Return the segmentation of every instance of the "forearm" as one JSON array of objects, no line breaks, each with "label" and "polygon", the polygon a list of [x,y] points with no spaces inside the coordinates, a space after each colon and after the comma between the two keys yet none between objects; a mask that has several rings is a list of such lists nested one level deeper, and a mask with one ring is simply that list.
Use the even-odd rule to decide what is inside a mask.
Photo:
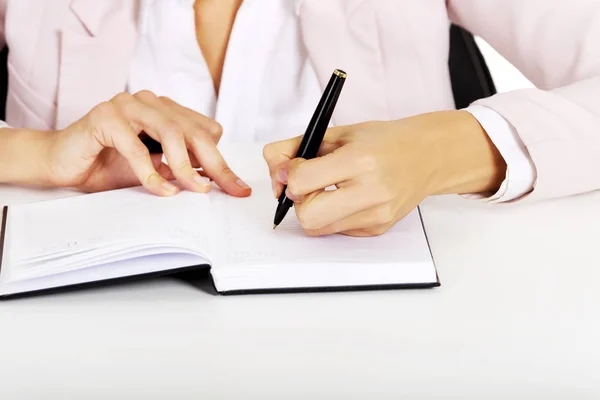
[{"label": "forearm", "polygon": [[50,180],[46,165],[47,143],[47,137],[48,133],[22,129],[2,128],[0,131],[0,183],[22,184],[35,185],[48,185]]},{"label": "forearm", "polygon": [[438,127],[431,132],[434,137],[435,148],[434,152],[437,165],[436,194],[459,193],[457,194],[494,192],[499,188],[506,176],[506,164],[500,153],[476,118],[464,111],[437,112]]}]

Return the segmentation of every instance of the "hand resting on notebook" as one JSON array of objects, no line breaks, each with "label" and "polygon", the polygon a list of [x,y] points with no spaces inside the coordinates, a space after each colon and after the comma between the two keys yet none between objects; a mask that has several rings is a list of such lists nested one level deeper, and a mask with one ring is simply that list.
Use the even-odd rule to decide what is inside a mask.
[{"label": "hand resting on notebook", "polygon": [[[363,123],[351,126],[328,129],[320,150],[320,157],[311,160],[293,159],[302,137],[266,145],[264,155],[270,170],[274,194],[277,198],[286,183],[287,196],[293,200],[298,220],[309,235],[323,235],[342,233],[354,236],[372,236],[384,233],[415,208],[427,195],[454,193],[479,193],[497,190],[506,175],[506,164],[486,133],[473,116],[465,111],[446,111],[421,115],[396,121]],[[338,190],[328,191],[324,189],[335,185]]]},{"label": "hand resting on notebook", "polygon": [[[159,97],[148,91],[142,91],[133,95],[122,93],[92,109],[88,114],[65,129],[55,132],[46,132],[7,128],[0,130],[0,183],[10,183],[48,186],[75,187],[83,191],[92,192],[142,185],[152,193],[163,196],[173,195],[180,191],[178,187],[169,182],[175,179],[187,190],[201,192],[210,190],[210,181],[194,169],[202,167],[202,173],[216,182],[226,193],[238,197],[250,196],[251,190],[228,166],[216,146],[222,131],[221,126],[211,119],[184,107],[167,98]],[[162,154],[151,154],[138,135],[144,133],[161,143],[168,165],[162,162]]]}]

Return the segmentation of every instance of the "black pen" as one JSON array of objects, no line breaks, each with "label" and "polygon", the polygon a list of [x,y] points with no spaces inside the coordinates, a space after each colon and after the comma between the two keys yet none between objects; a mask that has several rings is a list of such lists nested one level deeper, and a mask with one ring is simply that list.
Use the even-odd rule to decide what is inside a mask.
[{"label": "black pen", "polygon": [[[336,69],[328,83],[303,137],[295,158],[311,159],[316,157],[341,92],[346,79],[347,75],[343,70]],[[283,220],[289,209],[293,206],[293,202],[286,195],[287,184],[283,189],[278,201],[278,206],[275,213],[273,230],[283,221]]]}]

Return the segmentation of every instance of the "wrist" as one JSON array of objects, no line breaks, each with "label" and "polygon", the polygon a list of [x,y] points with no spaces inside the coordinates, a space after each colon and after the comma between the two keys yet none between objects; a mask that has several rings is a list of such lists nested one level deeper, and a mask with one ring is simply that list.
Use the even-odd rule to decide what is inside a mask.
[{"label": "wrist", "polygon": [[48,161],[50,145],[51,132],[36,131],[23,129],[4,128],[0,130],[0,183],[20,184],[42,186],[51,186],[52,182]]},{"label": "wrist", "polygon": [[437,160],[436,166],[434,194],[458,194],[496,192],[505,179],[507,166],[502,156],[476,118],[466,111],[439,112],[440,123],[437,125],[442,129],[437,129],[432,133],[435,137],[434,143],[436,148],[434,152]]}]

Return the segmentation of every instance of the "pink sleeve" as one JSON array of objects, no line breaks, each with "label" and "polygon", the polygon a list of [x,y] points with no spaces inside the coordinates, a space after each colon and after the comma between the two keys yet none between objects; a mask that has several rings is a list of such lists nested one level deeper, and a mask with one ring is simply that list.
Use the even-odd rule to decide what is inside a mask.
[{"label": "pink sleeve", "polygon": [[509,202],[517,200],[531,192],[535,184],[536,174],[535,168],[525,146],[521,141],[514,128],[500,115],[493,110],[479,105],[474,105],[464,109],[476,118],[500,153],[506,163],[507,169],[505,179],[496,193],[489,195],[480,194],[470,195],[467,197],[479,199],[492,203],[500,203]]},{"label": "pink sleeve", "polygon": [[600,0],[448,0],[449,13],[453,21],[484,39],[512,63],[540,89],[519,90],[496,95],[476,102],[475,104],[488,107],[504,117],[515,129],[533,161],[537,174],[534,190],[523,199],[540,199],[566,196],[600,189],[600,47],[598,43],[600,36]]}]

